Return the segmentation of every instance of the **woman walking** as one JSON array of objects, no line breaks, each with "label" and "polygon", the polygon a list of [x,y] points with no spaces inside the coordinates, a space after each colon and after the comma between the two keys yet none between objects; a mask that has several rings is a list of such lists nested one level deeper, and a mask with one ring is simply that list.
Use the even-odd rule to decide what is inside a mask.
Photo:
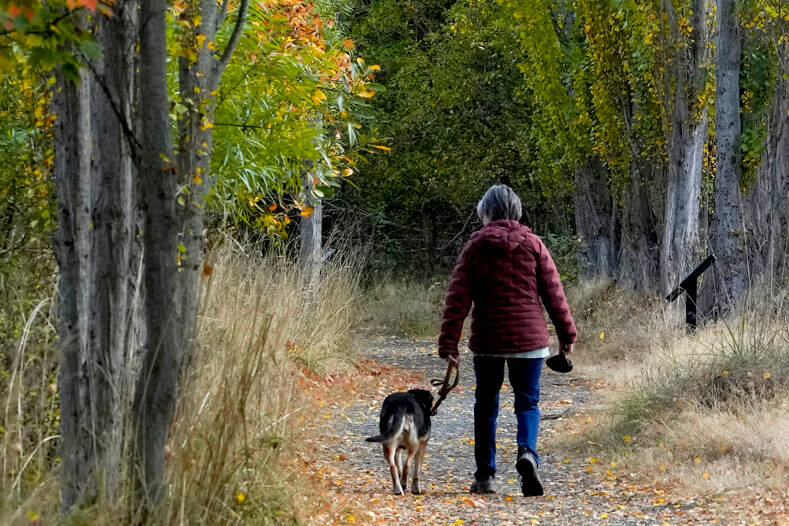
[{"label": "woman walking", "polygon": [[542,240],[519,222],[522,212],[521,201],[512,189],[505,185],[493,185],[476,207],[484,226],[473,234],[460,255],[450,282],[439,340],[439,355],[457,366],[459,358],[458,343],[465,318],[474,304],[469,345],[472,352],[476,381],[474,417],[476,473],[470,489],[471,493],[495,493],[494,479],[496,472],[496,429],[499,406],[499,392],[503,381],[506,361],[515,398],[518,450],[516,468],[522,478],[522,493],[527,496],[543,495],[543,489],[538,474],[537,434],[540,417],[539,407],[540,377],[543,360],[550,355],[547,329],[542,309],[544,305],[556,330],[562,354],[572,353],[577,333],[554,262]]}]

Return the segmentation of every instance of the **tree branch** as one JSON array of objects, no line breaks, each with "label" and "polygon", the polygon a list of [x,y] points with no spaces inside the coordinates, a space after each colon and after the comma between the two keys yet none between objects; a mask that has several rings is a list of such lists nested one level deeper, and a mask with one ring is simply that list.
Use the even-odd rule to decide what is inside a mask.
[{"label": "tree branch", "polygon": [[215,31],[219,31],[226,18],[229,4],[229,0],[223,0],[223,2],[219,13],[218,13],[215,25]]},{"label": "tree branch", "polygon": [[237,19],[229,40],[226,45],[224,50],[218,60],[216,75],[216,83],[218,84],[224,69],[229,62],[242,34],[247,17],[249,5],[249,0],[241,0],[239,7]]}]

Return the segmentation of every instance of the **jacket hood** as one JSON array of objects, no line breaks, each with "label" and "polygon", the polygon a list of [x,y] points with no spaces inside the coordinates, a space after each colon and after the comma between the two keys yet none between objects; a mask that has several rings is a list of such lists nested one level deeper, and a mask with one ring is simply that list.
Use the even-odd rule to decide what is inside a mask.
[{"label": "jacket hood", "polygon": [[528,227],[513,220],[497,220],[489,223],[477,232],[482,242],[489,243],[511,252],[526,241],[528,235],[531,231]]}]

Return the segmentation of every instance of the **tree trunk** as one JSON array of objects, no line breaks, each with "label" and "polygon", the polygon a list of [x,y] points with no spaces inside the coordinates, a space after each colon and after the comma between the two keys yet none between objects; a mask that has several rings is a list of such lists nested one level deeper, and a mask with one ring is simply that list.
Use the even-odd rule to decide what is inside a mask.
[{"label": "tree trunk", "polygon": [[204,224],[205,200],[215,179],[210,172],[210,159],[213,146],[212,130],[215,105],[215,96],[226,66],[236,46],[247,17],[248,0],[240,1],[233,33],[221,56],[217,56],[213,50],[217,32],[225,20],[228,6],[227,0],[220,7],[215,0],[200,0],[186,16],[189,20],[199,17],[201,23],[194,29],[193,36],[197,43],[197,34],[204,37],[198,47],[196,60],[191,62],[183,57],[179,59],[179,92],[186,111],[178,121],[178,170],[179,184],[182,189],[176,208],[177,230],[183,250],[179,257],[179,268],[176,304],[184,349],[184,367],[188,370],[197,351],[196,324],[199,302],[199,281],[205,241]]},{"label": "tree trunk", "polygon": [[707,137],[707,106],[694,107],[705,84],[705,72],[702,66],[707,41],[705,0],[693,0],[691,36],[683,41],[682,31],[678,27],[677,14],[671,1],[665,0],[663,6],[669,25],[669,39],[665,44],[676,48],[671,57],[673,78],[669,82],[667,97],[670,119],[670,133],[667,141],[669,158],[667,187],[664,215],[664,228],[660,262],[661,287],[664,293],[675,287],[684,276],[691,271],[699,255],[699,229],[700,197],[704,147]]},{"label": "tree trunk", "polygon": [[621,230],[619,248],[619,280],[634,289],[644,292],[652,292],[659,286],[659,253],[657,249],[659,236],[656,222],[657,207],[652,196],[656,181],[662,181],[659,171],[662,167],[649,168],[644,160],[635,157],[630,164],[630,181],[623,194],[620,216]]},{"label": "tree trunk", "polygon": [[753,188],[748,189],[746,196],[746,229],[749,234],[748,257],[754,274],[762,277],[769,285],[771,291],[789,278],[789,211],[787,207],[787,195],[789,195],[789,79],[789,65],[787,44],[778,48],[778,57],[784,56],[780,63],[777,85],[773,98],[767,124],[767,135],[761,162]]},{"label": "tree trunk", "polygon": [[116,499],[121,483],[122,427],[130,395],[128,353],[138,333],[134,309],[136,298],[135,276],[139,257],[137,192],[129,142],[125,129],[131,121],[131,109],[134,96],[132,59],[135,40],[136,5],[131,2],[118,2],[113,17],[102,17],[97,20],[96,38],[103,48],[103,57],[85,70],[78,86],[61,78],[52,104],[57,115],[55,184],[57,189],[59,220],[56,250],[60,267],[59,304],[61,423],[63,471],[62,502],[64,511],[79,503],[90,503],[100,494],[109,499]]},{"label": "tree trunk", "polygon": [[175,313],[174,295],[176,290],[178,249],[175,210],[177,178],[171,147],[166,67],[167,49],[165,18],[168,3],[164,0],[140,0],[139,64],[141,136],[141,184],[145,217],[144,238],[144,269],[146,344],[135,391],[133,411],[134,425],[134,470],[136,478],[136,491],[144,510],[150,511],[163,495],[164,475],[164,451],[171,418],[175,407],[182,352],[179,321]]},{"label": "tree trunk", "polygon": [[574,202],[575,220],[577,232],[580,236],[583,244],[579,256],[582,274],[587,278],[612,279],[616,277],[618,269],[618,224],[614,199],[609,191],[605,168],[596,157],[590,157],[575,170]]},{"label": "tree trunk", "polygon": [[664,232],[661,250],[661,287],[666,293],[677,285],[694,267],[699,254],[699,232],[700,196],[702,172],[703,147],[707,137],[707,115],[693,123],[687,112],[675,110],[674,129],[669,146],[670,150],[667,187]]},{"label": "tree trunk", "polygon": [[[98,16],[90,24],[82,17],[83,31],[93,31],[104,52],[97,62],[87,59],[80,84],[69,83],[60,72],[52,104],[57,120],[55,132],[56,163],[54,180],[58,202],[58,230],[54,247],[60,268],[58,298],[62,456],[62,501],[64,510],[102,498],[115,502],[123,475],[132,473],[142,508],[149,511],[162,495],[164,479],[164,448],[176,400],[184,340],[192,343],[198,294],[197,279],[202,250],[202,217],[211,144],[210,124],[213,110],[213,92],[240,37],[249,2],[241,0],[235,27],[222,56],[216,56],[209,45],[228,10],[228,0],[220,7],[212,0],[201,0],[199,14],[211,39],[203,43],[200,59],[187,67],[181,88],[203,95],[191,101],[187,118],[181,123],[180,174],[176,169],[171,145],[167,77],[166,0],[118,1],[112,4],[112,16]],[[132,441],[132,469],[124,472],[121,458],[125,438]],[[183,213],[176,216],[179,182],[184,183]],[[131,403],[132,434],[125,437],[122,429]],[[137,356],[139,340],[144,339],[141,358]]]},{"label": "tree trunk", "polygon": [[301,175],[303,191],[306,196],[305,203],[312,207],[313,211],[309,216],[302,216],[300,220],[300,238],[299,267],[303,269],[306,282],[306,289],[313,292],[319,281],[320,273],[323,260],[322,243],[322,200],[313,194],[314,187],[313,162],[306,163]]},{"label": "tree trunk", "polygon": [[715,211],[712,241],[713,250],[717,259],[716,268],[717,293],[715,299],[718,307],[724,311],[729,310],[748,288],[747,268],[745,254],[745,235],[742,217],[742,198],[740,190],[741,159],[740,140],[741,129],[740,108],[740,88],[739,81],[742,44],[735,0],[718,0],[717,4],[719,40],[717,44],[716,81],[717,88],[716,107],[716,142]]},{"label": "tree trunk", "polygon": [[62,483],[61,496],[63,509],[67,510],[78,503],[92,500],[98,492],[97,469],[98,457],[91,430],[95,428],[92,413],[93,404],[91,382],[94,363],[88,344],[89,325],[90,275],[92,270],[90,221],[91,181],[90,172],[91,140],[89,112],[91,83],[83,81],[76,86],[59,74],[59,86],[53,98],[53,112],[58,115],[55,132],[56,161],[54,179],[58,202],[58,229],[56,237],[55,250],[60,270],[58,284],[59,379],[62,447]]}]

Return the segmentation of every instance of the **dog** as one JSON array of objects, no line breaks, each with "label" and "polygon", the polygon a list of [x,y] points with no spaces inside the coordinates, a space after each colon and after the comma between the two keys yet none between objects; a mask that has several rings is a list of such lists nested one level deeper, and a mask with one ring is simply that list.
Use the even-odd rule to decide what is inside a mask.
[{"label": "dog", "polygon": [[[411,489],[412,494],[421,494],[420,477],[420,470],[431,431],[430,415],[434,397],[430,391],[419,389],[412,389],[405,393],[393,393],[386,397],[381,408],[379,424],[380,435],[366,438],[367,442],[382,443],[384,457],[389,466],[393,484],[393,494],[404,495],[410,466],[413,460],[414,468]],[[405,450],[405,459],[401,458],[401,449]]]}]

